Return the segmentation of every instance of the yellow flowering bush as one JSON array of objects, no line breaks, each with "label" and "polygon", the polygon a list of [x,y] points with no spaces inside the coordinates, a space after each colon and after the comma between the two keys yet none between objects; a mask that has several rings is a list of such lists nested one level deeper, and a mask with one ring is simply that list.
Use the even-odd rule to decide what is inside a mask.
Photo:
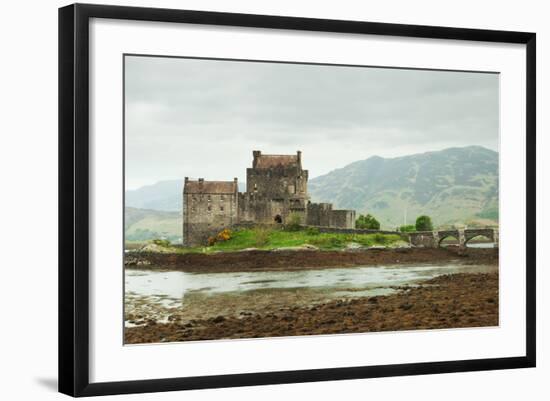
[{"label": "yellow flowering bush", "polygon": [[232,234],[230,230],[226,228],[214,236],[212,236],[208,237],[208,246],[211,246],[218,242],[220,242],[227,241],[231,239],[231,234]]},{"label": "yellow flowering bush", "polygon": [[231,239],[231,231],[227,228],[218,233],[216,237],[218,241],[226,241],[230,239]]}]

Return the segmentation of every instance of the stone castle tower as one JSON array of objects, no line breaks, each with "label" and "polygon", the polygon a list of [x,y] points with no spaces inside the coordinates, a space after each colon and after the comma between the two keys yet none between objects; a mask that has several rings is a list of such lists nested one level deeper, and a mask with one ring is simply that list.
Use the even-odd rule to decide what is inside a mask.
[{"label": "stone castle tower", "polygon": [[308,171],[302,169],[301,154],[299,150],[296,155],[264,155],[259,151],[254,151],[252,168],[247,168],[247,184],[246,193],[239,193],[239,218],[241,222],[252,222],[264,224],[281,223],[286,223],[290,214],[297,213],[305,223],[307,204],[309,200],[307,189]]},{"label": "stone castle tower", "polygon": [[247,169],[246,192],[239,193],[237,179],[230,181],[205,181],[202,177],[195,181],[189,180],[186,176],[183,194],[184,199],[183,216],[183,236],[185,245],[193,245],[204,244],[209,236],[213,235],[226,228],[241,224],[285,224],[291,215],[298,215],[303,224],[315,226],[323,226],[349,228],[355,228],[355,210],[333,210],[330,203],[312,204],[307,191],[308,171],[302,168],[302,156],[300,150],[294,155],[267,155],[254,150],[252,167]]},{"label": "stone castle tower", "polygon": [[183,240],[185,245],[195,245],[204,243],[208,237],[222,230],[223,228],[232,226],[238,222],[238,202],[237,198],[238,190],[238,183],[236,178],[232,181],[204,181],[203,177],[195,181],[191,181],[186,176],[184,185],[183,228]]}]

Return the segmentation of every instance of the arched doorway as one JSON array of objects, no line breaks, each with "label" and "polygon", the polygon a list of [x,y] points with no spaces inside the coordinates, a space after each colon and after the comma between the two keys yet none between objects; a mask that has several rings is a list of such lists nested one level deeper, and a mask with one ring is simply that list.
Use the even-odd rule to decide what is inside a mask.
[{"label": "arched doorway", "polygon": [[274,221],[278,224],[282,224],[282,219],[281,215],[277,215],[274,217]]}]

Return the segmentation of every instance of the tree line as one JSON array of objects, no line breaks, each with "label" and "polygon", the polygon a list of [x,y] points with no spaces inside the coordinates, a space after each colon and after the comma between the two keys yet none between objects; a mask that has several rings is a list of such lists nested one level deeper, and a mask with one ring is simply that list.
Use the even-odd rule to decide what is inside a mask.
[{"label": "tree line", "polygon": [[[432,221],[430,217],[426,215],[422,215],[417,217],[416,221],[414,225],[403,225],[398,228],[398,231],[402,232],[425,231],[433,231],[433,225]],[[361,229],[380,230],[380,223],[375,217],[370,214],[364,215],[360,214],[356,220],[356,229]]]}]

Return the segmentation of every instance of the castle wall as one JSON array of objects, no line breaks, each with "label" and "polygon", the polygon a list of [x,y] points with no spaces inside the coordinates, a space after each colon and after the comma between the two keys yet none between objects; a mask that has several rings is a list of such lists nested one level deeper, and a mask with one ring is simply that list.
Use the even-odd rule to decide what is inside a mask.
[{"label": "castle wall", "polygon": [[302,224],[306,219],[305,201],[301,200],[280,198],[271,199],[262,195],[243,193],[239,193],[238,212],[238,220],[243,223],[252,222],[259,224],[278,224],[277,218],[280,217],[280,223],[286,223],[290,215],[294,213],[299,214],[302,219]]},{"label": "castle wall", "polygon": [[278,166],[270,169],[265,169],[247,168],[247,193],[252,194],[256,193],[261,194],[269,198],[286,197],[307,197],[307,187],[308,171],[295,166]]},{"label": "castle wall", "polygon": [[355,210],[332,210],[333,205],[329,203],[309,203],[307,207],[307,214],[306,225],[325,227],[345,228],[354,229],[355,227]]},{"label": "castle wall", "polygon": [[309,203],[307,206],[307,215],[306,224],[316,226],[323,226],[327,227],[330,226],[330,216],[332,209],[332,204],[328,203]]},{"label": "castle wall", "polygon": [[332,210],[330,213],[330,227],[345,228],[355,229],[355,210]]},{"label": "castle wall", "polygon": [[[225,228],[229,227],[238,222],[238,211],[237,182],[234,181],[233,192],[226,191],[225,193],[209,193],[199,188],[196,182],[192,182],[194,189],[189,189],[187,180],[184,188],[183,227],[183,234],[184,244],[188,246],[206,245],[208,237],[216,234]],[[202,185],[211,184],[200,179],[198,183]],[[227,182],[223,184],[227,187]]]},{"label": "castle wall", "polygon": [[268,199],[263,196],[245,193],[238,193],[239,200],[238,209],[239,222],[251,222],[259,224],[273,224],[274,220],[272,216],[272,209]]},{"label": "castle wall", "polygon": [[[409,235],[411,233],[403,233],[396,231],[380,230],[362,229],[350,228],[328,227],[319,227],[315,226],[319,231],[321,233],[328,233],[351,234],[377,234],[375,233],[384,234],[393,234],[401,236],[404,240],[408,241]],[[307,225],[303,227],[308,227]]]}]

